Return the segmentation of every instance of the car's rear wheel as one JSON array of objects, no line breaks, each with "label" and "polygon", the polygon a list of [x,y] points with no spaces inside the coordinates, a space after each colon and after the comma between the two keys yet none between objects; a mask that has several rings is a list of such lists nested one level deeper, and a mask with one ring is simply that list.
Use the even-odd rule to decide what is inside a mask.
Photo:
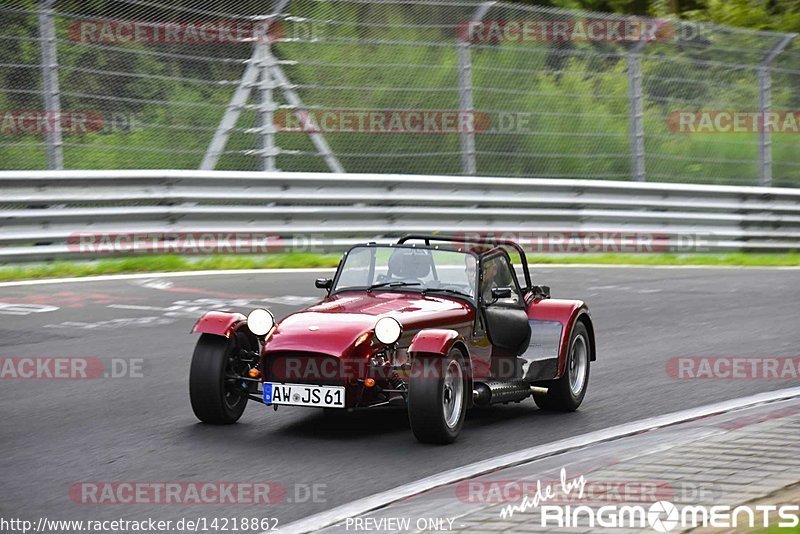
[{"label": "car's rear wheel", "polygon": [[436,356],[415,356],[408,385],[408,410],[411,429],[417,439],[425,443],[448,444],[456,439],[463,425],[467,405],[466,374],[462,353],[457,349],[452,349],[446,357]]},{"label": "car's rear wheel", "polygon": [[245,381],[237,379],[238,367],[238,357],[237,336],[227,338],[209,334],[204,334],[199,337],[193,356],[189,376],[191,406],[197,418],[206,423],[223,425],[235,423],[242,415],[248,402],[248,391]]},{"label": "car's rear wheel", "polygon": [[578,321],[574,326],[569,345],[565,371],[561,378],[553,381],[549,386],[546,393],[536,391],[533,395],[535,403],[542,409],[567,412],[576,410],[583,401],[588,386],[591,355],[591,346],[587,330],[583,322]]}]

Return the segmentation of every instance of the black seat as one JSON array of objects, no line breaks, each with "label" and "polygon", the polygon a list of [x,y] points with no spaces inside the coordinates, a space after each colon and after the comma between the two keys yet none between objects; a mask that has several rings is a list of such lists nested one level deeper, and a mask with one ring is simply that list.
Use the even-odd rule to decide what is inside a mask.
[{"label": "black seat", "polygon": [[430,255],[427,251],[399,248],[393,252],[388,261],[388,274],[397,278],[414,279],[424,279],[430,274],[431,270],[432,259]]}]

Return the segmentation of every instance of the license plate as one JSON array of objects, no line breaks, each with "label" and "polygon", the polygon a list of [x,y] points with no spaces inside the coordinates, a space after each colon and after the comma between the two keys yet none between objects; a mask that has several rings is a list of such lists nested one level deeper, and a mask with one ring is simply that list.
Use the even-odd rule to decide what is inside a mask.
[{"label": "license plate", "polygon": [[345,388],[341,386],[326,386],[276,383],[263,383],[263,399],[265,404],[323,407],[332,408],[345,408]]}]

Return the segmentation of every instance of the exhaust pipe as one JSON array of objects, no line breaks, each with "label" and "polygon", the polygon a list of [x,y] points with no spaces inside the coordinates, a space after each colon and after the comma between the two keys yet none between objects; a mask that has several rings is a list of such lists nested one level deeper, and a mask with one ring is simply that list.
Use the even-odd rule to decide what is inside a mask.
[{"label": "exhaust pipe", "polygon": [[506,381],[490,381],[475,384],[473,395],[474,403],[479,406],[484,406],[492,404],[511,402],[517,402],[525,399],[532,394],[531,386],[523,380]]}]

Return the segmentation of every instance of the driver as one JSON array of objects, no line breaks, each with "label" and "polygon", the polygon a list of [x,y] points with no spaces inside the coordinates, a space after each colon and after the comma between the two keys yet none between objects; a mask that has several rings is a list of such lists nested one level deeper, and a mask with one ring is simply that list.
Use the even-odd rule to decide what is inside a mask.
[{"label": "driver", "polygon": [[476,257],[471,254],[467,254],[464,256],[465,266],[465,270],[469,286],[471,296],[475,296],[476,294],[475,288],[476,282],[477,260]]},{"label": "driver", "polygon": [[483,276],[482,293],[484,302],[491,302],[494,300],[492,296],[492,288],[502,287],[501,282],[498,278],[498,264],[499,256],[483,263]]}]

